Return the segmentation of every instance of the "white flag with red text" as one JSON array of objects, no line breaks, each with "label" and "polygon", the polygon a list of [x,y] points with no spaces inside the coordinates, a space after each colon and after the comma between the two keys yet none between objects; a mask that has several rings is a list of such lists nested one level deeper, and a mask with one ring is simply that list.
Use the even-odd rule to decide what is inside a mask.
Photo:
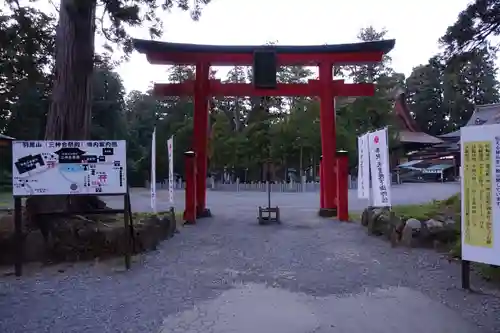
[{"label": "white flag with red text", "polygon": [[387,128],[385,128],[368,134],[369,159],[370,163],[371,179],[373,200],[372,205],[376,207],[387,207],[391,206],[391,179],[389,161],[388,134]]}]

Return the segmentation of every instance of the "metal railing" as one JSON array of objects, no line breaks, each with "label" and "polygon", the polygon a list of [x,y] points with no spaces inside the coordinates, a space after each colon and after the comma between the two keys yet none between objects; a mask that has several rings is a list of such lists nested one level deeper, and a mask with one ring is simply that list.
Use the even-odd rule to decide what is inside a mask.
[{"label": "metal railing", "polygon": [[[247,191],[266,192],[266,182],[240,182],[238,179],[234,182],[219,182],[212,178],[207,178],[207,188],[214,191],[223,191],[234,192]],[[320,182],[296,182],[293,181],[289,182],[271,182],[271,192],[319,192],[320,186]],[[357,189],[357,182],[356,178],[349,176],[348,183],[349,189]],[[168,181],[157,182],[156,189],[168,189]],[[185,189],[185,183],[181,181],[176,181],[174,184],[174,189]],[[146,182],[145,187],[149,189],[149,182]]]},{"label": "metal railing", "polygon": [[[266,192],[266,182],[240,182],[238,179],[233,182],[223,182],[217,181],[213,178],[207,178],[207,189],[214,191],[239,192],[242,191]],[[271,192],[319,192],[320,186],[319,182],[306,181],[302,182],[282,182],[271,182]],[[404,183],[409,183],[418,181],[416,175],[400,175],[396,172],[391,173],[392,184],[394,185]],[[348,178],[348,189],[357,189],[357,177],[349,175]],[[185,189],[185,183],[181,181],[174,181],[174,189],[177,190]],[[157,189],[168,189],[168,180],[157,183]],[[145,187],[149,189],[149,182],[146,182]]]}]

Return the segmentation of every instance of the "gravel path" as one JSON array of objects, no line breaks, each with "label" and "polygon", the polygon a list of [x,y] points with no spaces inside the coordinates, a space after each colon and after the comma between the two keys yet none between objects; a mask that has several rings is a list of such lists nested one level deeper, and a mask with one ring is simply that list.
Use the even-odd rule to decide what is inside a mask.
[{"label": "gravel path", "polygon": [[[180,234],[168,241],[162,243],[158,250],[135,258],[131,271],[122,272],[121,262],[87,263],[54,267],[31,272],[19,280],[13,277],[2,277],[0,281],[0,333],[142,332],[181,332],[248,332],[244,330],[216,329],[213,321],[207,321],[196,329],[188,327],[189,316],[179,321],[178,315],[218,300],[232,299],[228,293],[245,285],[269,286],[306,297],[318,307],[344,318],[348,315],[339,310],[351,309],[349,315],[354,317],[366,315],[363,304],[371,304],[351,295],[374,293],[373,300],[389,299],[376,291],[399,288],[397,301],[391,308],[402,313],[382,313],[378,321],[399,329],[384,332],[415,332],[413,322],[426,326],[429,317],[438,322],[449,322],[452,315],[462,329],[453,332],[497,332],[500,327],[500,299],[482,282],[474,277],[473,284],[482,287],[486,294],[468,294],[459,289],[459,265],[449,263],[433,251],[393,249],[384,241],[371,237],[357,224],[345,224],[317,218],[313,212],[316,206],[287,207],[283,212],[283,225],[258,227],[255,220],[256,210],[252,195],[209,194],[216,217],[199,221],[198,225],[183,228]],[[311,330],[306,327],[301,332],[362,332],[361,328],[353,329],[326,329],[323,324],[310,324],[317,328]],[[427,309],[429,315],[416,309],[415,300],[421,298],[433,303]],[[330,297],[347,300],[340,308],[322,306]],[[276,197],[277,202],[301,201],[300,195],[283,195]],[[374,321],[358,320],[358,324],[367,327]],[[134,201],[140,201],[141,194],[134,194]],[[289,332],[300,332],[296,324]],[[380,332],[372,328],[364,332]],[[148,206],[146,201],[135,205]],[[443,333],[429,329],[428,333]],[[305,311],[297,310],[297,317]],[[294,313],[291,309],[287,308],[287,313]]]}]

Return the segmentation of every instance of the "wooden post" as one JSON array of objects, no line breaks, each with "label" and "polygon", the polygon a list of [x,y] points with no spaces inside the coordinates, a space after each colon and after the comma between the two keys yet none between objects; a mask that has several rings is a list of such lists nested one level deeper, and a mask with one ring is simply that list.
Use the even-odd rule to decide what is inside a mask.
[{"label": "wooden post", "polygon": [[337,157],[336,161],[337,166],[336,170],[337,182],[337,199],[338,219],[345,222],[349,221],[348,206],[348,152],[343,150],[337,152]]},{"label": "wooden post", "polygon": [[132,243],[132,237],[133,237],[131,224],[131,209],[129,195],[128,191],[123,197],[124,201],[124,224],[125,246],[124,261],[126,270],[130,269],[131,265]]},{"label": "wooden post", "polygon": [[335,114],[334,99],[335,93],[332,89],[333,72],[332,63],[326,62],[319,63],[319,83],[321,88],[319,93],[320,101],[320,124],[322,156],[322,166],[323,172],[321,181],[324,185],[322,190],[324,198],[324,207],[320,209],[320,216],[328,217],[332,217],[336,215],[335,199],[336,195],[336,180],[332,171],[335,165],[336,136],[335,131]]},{"label": "wooden post", "polygon": [[16,252],[15,265],[15,275],[19,277],[22,275],[22,269],[24,258],[24,240],[22,226],[22,201],[21,197],[14,197],[14,213],[15,235]]},{"label": "wooden post", "polygon": [[187,151],[185,154],[185,178],[186,182],[185,197],[185,207],[184,216],[185,223],[190,224],[196,224],[196,160],[196,156],[195,152],[191,151]]},{"label": "wooden post", "polygon": [[320,157],[319,166],[319,170],[320,188],[320,210],[324,208],[325,208],[324,193],[324,182],[323,171],[322,158],[322,154]]},{"label": "wooden post", "polygon": [[193,123],[194,147],[196,155],[196,213],[196,217],[208,217],[212,215],[206,207],[206,196],[207,186],[206,182],[207,176],[208,144],[209,106],[208,98],[209,96],[209,72],[210,66],[208,62],[200,62],[196,64],[196,76],[194,84],[194,119]]}]

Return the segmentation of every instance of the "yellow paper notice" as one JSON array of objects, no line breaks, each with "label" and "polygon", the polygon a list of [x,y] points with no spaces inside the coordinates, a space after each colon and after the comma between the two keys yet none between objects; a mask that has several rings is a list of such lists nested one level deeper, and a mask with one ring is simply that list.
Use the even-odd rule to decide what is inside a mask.
[{"label": "yellow paper notice", "polygon": [[493,248],[492,221],[492,198],[491,159],[491,153],[492,143],[489,141],[464,142],[463,180],[464,184],[464,229],[465,241],[466,245],[489,248]]}]

